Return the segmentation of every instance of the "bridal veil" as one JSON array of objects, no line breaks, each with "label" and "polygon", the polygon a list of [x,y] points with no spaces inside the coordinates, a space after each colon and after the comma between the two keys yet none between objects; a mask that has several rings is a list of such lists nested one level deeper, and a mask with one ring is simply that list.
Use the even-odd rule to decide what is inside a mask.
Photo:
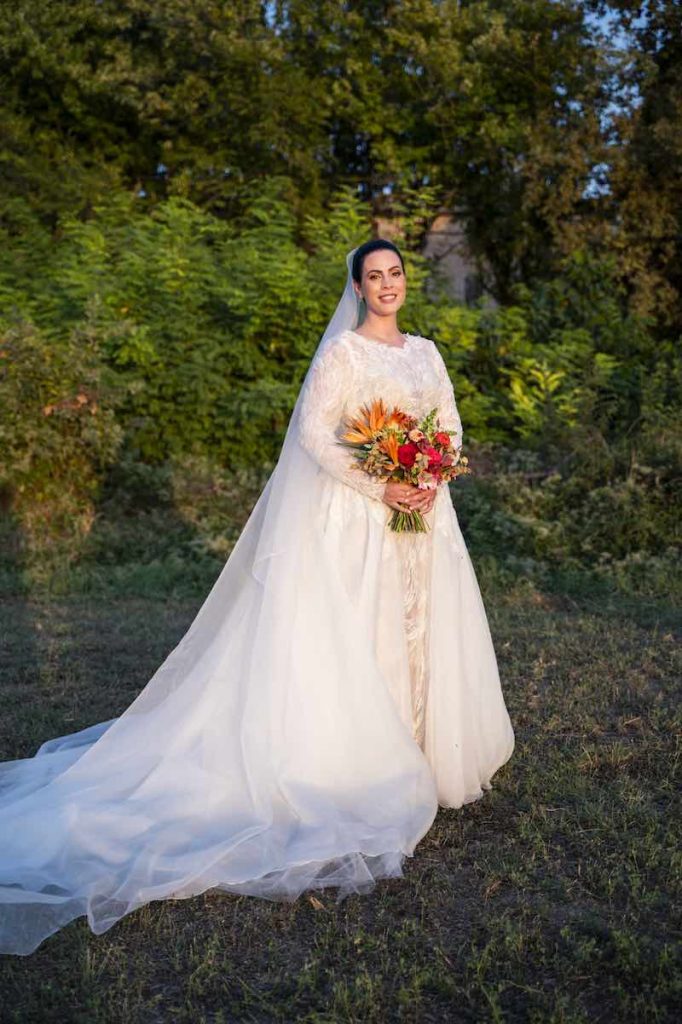
[{"label": "bridal veil", "polygon": [[[343,557],[320,517],[321,473],[297,439],[298,416],[310,373],[331,339],[356,324],[358,305],[351,281],[352,251],[347,258],[348,275],[342,298],[319,344],[291,416],[280,457],[224,567],[187,632],[132,703],[119,717],[43,743],[34,756],[0,763],[0,952],[27,954],[70,920],[85,914],[94,933],[102,933],[131,911],[153,900],[185,898],[214,887],[233,893],[292,901],[304,890],[336,886],[339,897],[369,890],[378,878],[402,875],[402,865],[432,823],[440,801],[454,806],[479,795],[487,772],[485,742],[471,780],[449,795],[399,716],[376,659],[367,622],[372,606],[350,596],[338,561]],[[455,696],[434,697],[430,716],[446,715],[462,723],[441,742],[443,771],[467,780],[459,759],[457,728],[474,728]],[[385,530],[378,524],[363,554],[363,585],[370,596],[381,568],[380,547]],[[492,647],[470,669],[475,684],[489,673],[480,695],[483,704],[496,687]],[[467,560],[456,570],[444,549],[438,571],[473,573]],[[463,629],[480,625],[477,587]],[[443,599],[436,611],[445,618],[433,627],[448,630],[448,615],[460,614]],[[448,670],[444,648],[433,662],[444,680]]]}]

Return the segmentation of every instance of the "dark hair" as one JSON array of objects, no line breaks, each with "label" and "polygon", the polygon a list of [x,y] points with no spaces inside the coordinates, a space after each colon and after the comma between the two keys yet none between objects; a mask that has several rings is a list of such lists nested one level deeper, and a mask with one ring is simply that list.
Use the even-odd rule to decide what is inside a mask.
[{"label": "dark hair", "polygon": [[353,258],[352,265],[352,278],[359,284],[362,278],[362,270],[365,257],[369,254],[375,251],[385,249],[395,252],[400,260],[404,272],[404,264],[402,256],[397,247],[390,241],[383,239],[374,239],[359,246]]}]

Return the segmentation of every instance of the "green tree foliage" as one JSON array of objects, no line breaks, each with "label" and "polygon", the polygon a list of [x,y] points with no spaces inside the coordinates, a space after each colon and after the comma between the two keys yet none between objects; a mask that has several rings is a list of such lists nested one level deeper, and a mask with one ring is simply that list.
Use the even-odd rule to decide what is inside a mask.
[{"label": "green tree foliage", "polygon": [[0,11],[0,100],[6,145],[1,169],[10,188],[3,215],[11,216],[14,198],[19,197],[44,216],[86,209],[117,182],[143,188],[152,202],[171,193],[185,196],[222,213],[245,183],[268,174],[289,174],[303,193],[315,193],[322,127],[327,108],[323,82],[313,81],[291,58],[284,41],[270,22],[267,2],[248,0],[235,4],[217,0],[62,0],[20,0]]},{"label": "green tree foliage", "polygon": [[[470,244],[488,287],[505,304],[515,283],[553,274],[562,258],[589,243],[615,250],[625,267],[645,277],[648,271],[630,256],[639,195],[651,203],[662,174],[672,183],[678,115],[673,29],[659,55],[641,34],[639,88],[648,94],[640,115],[622,98],[626,61],[615,68],[608,39],[586,21],[587,4],[572,0],[403,0],[368,0],[341,5],[331,0],[85,0],[20,0],[0,10],[0,111],[4,143],[0,155],[0,219],[19,232],[29,209],[55,230],[63,212],[83,217],[117,185],[143,192],[150,207],[174,194],[220,216],[233,218],[246,209],[253,182],[280,175],[292,181],[290,202],[298,217],[321,213],[340,186],[355,186],[376,213],[392,216],[405,189],[432,185],[465,222]],[[626,191],[632,203],[632,227],[604,232],[610,204],[592,187],[601,167],[611,167],[612,187],[623,202],[626,172],[617,169],[619,150],[631,151],[636,184]],[[655,214],[664,250],[655,260],[661,280],[672,274],[670,203]],[[619,135],[609,111],[614,97],[624,112]]]},{"label": "green tree foliage", "polygon": [[[630,534],[644,551],[671,537],[680,459],[676,404],[680,399],[680,101],[679,4],[593,0],[358,0],[340,5],[332,0],[17,0],[0,8],[0,324],[4,337],[0,365],[1,480],[5,501],[31,531],[85,532],[103,475],[114,460],[163,475],[168,462],[243,474],[273,463],[304,372],[343,283],[343,254],[390,220],[407,258],[410,287],[402,327],[435,338],[450,369],[470,445],[492,445],[505,467],[497,489],[487,480],[465,492],[487,498],[470,516],[494,537],[516,537],[525,558],[622,558]],[[495,306],[460,306],[441,292],[421,252],[428,225],[441,205],[457,212]],[[617,46],[588,17],[609,15]],[[590,524],[587,539],[578,536],[576,520]]]},{"label": "green tree foliage", "polygon": [[612,59],[614,88],[621,97],[617,112],[613,117],[610,135],[610,188],[604,202],[604,221],[612,226],[607,244],[612,248],[631,295],[631,305],[643,315],[653,317],[661,335],[682,331],[682,60],[682,6],[670,0],[649,0],[642,2],[613,0],[592,4],[602,16],[610,16],[614,32],[619,31],[623,38],[622,50]]}]

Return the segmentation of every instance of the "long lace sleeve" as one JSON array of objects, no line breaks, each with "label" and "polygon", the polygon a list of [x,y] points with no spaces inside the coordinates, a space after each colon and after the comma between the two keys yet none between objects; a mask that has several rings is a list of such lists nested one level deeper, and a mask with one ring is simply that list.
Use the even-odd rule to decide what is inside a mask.
[{"label": "long lace sleeve", "polygon": [[350,354],[342,343],[335,341],[329,344],[325,353],[317,359],[310,372],[301,403],[298,436],[301,445],[324,470],[368,497],[381,502],[386,484],[385,480],[370,476],[361,466],[349,450],[336,443],[342,433],[343,414],[345,399],[351,391],[353,378],[353,368]]},{"label": "long lace sleeve", "polygon": [[462,446],[462,425],[460,416],[457,408],[453,386],[444,361],[438,349],[434,343],[433,352],[439,376],[440,384],[438,392],[438,405],[440,424],[445,430],[455,430],[454,447],[459,450]]}]

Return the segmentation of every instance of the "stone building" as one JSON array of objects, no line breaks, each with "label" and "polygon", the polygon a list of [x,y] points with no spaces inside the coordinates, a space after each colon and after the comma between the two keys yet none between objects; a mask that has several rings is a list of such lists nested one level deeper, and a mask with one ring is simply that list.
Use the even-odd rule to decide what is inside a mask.
[{"label": "stone building", "polygon": [[[448,211],[441,211],[434,219],[427,233],[422,254],[435,263],[444,275],[448,294],[455,300],[467,304],[472,304],[482,298],[485,305],[496,305],[494,298],[485,291],[481,278],[467,244],[466,236],[463,227],[454,214]],[[378,233],[381,237],[390,238],[396,235],[396,224],[388,219],[380,218],[377,223]]]},{"label": "stone building", "polygon": [[470,305],[483,297],[488,304],[494,304],[493,297],[486,293],[479,273],[468,248],[465,232],[462,225],[451,212],[441,212],[435,218],[427,234],[423,251],[423,255],[434,261],[443,272],[449,293],[454,300]]}]

